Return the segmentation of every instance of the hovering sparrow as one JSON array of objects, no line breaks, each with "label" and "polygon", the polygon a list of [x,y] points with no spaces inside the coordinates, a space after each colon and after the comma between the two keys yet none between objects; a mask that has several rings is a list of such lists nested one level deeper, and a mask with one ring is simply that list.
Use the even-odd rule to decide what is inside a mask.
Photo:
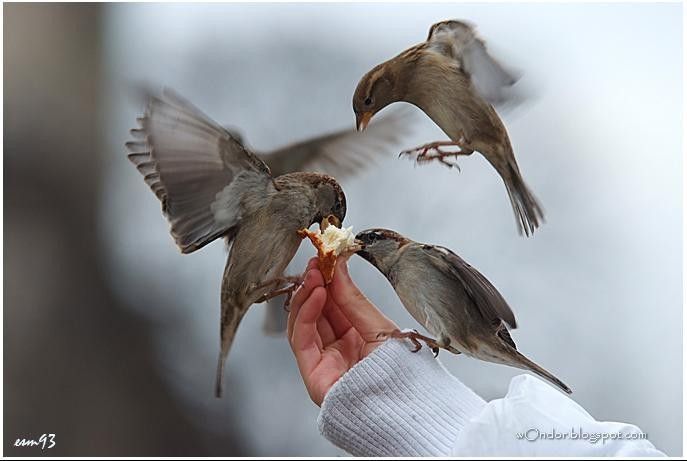
[{"label": "hovering sparrow", "polygon": [[166,89],[161,98],[150,97],[145,116],[139,119],[140,127],[131,131],[136,141],[128,142],[129,158],[143,175],[146,182],[162,203],[162,211],[171,224],[171,233],[183,253],[190,253],[223,236],[231,246],[222,282],[221,299],[220,351],[216,379],[216,396],[221,396],[224,363],[240,321],[252,304],[289,291],[300,282],[299,277],[284,277],[284,271],[300,245],[299,231],[325,219],[339,227],[346,214],[346,202],[344,192],[333,177],[314,173],[293,173],[274,177],[265,163],[247,149],[224,129],[188,102]]},{"label": "hovering sparrow", "polygon": [[[254,151],[269,167],[274,176],[300,171],[317,172],[336,177],[338,181],[343,181],[360,173],[374,161],[390,153],[393,148],[409,130],[410,111],[405,110],[397,110],[371,124],[365,133],[359,133],[354,130],[341,130],[298,142],[270,151]],[[284,308],[284,301],[280,296],[269,300],[267,304],[263,329],[267,334],[280,334],[286,331],[288,313]],[[235,128],[227,128],[234,138],[246,146],[241,135]]]},{"label": "hovering sparrow", "polygon": [[[425,112],[452,140],[430,143],[402,154],[416,154],[419,162],[437,160],[449,166],[455,166],[445,158],[460,155],[469,155],[476,151],[480,152],[502,177],[521,232],[530,236],[543,220],[542,209],[521,176],[506,129],[492,105],[504,99],[504,90],[516,81],[488,54],[484,42],[476,36],[473,27],[463,22],[452,20],[434,24],[430,29],[427,41],[412,47],[393,58],[375,67],[360,80],[353,97],[353,105],[358,129],[363,130],[374,115],[389,104],[399,101],[404,101],[415,105]],[[460,151],[443,151],[441,146],[456,146]]]},{"label": "hovering sparrow", "polygon": [[443,348],[455,353],[462,353],[485,361],[504,364],[531,371],[554,384],[567,393],[573,392],[564,383],[517,351],[507,327],[516,328],[515,315],[497,290],[484,276],[453,252],[443,247],[415,242],[393,231],[384,229],[373,229],[360,232],[355,238],[363,247],[357,254],[372,264],[388,279],[408,312],[437,339],[433,340],[414,332],[383,332],[382,336],[410,338],[419,350],[419,340],[424,341],[438,353],[438,348]]}]

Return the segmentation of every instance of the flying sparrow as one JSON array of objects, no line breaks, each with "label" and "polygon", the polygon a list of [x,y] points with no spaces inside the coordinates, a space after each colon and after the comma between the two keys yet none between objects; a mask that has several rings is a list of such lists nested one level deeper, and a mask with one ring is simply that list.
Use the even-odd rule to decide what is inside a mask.
[{"label": "flying sparrow", "polygon": [[[255,151],[253,152],[269,166],[273,176],[302,171],[323,173],[337,178],[340,182],[361,173],[372,163],[390,152],[393,148],[409,130],[410,110],[397,110],[371,124],[364,134],[350,129],[333,132],[287,145],[271,151]],[[280,297],[273,297],[267,303],[263,326],[263,330],[269,334],[280,334],[286,331],[288,313],[284,308],[284,300]],[[236,128],[227,128],[234,138],[245,146],[241,133]]]},{"label": "flying sparrow", "polygon": [[356,253],[372,264],[388,279],[408,312],[437,339],[431,339],[414,332],[382,332],[382,336],[410,338],[419,350],[419,340],[424,341],[438,353],[438,348],[443,348],[455,353],[462,353],[485,361],[504,364],[531,371],[554,384],[567,393],[573,392],[564,383],[517,351],[516,346],[508,331],[508,326],[515,329],[516,323],[512,310],[496,288],[479,272],[450,250],[443,247],[415,242],[393,231],[384,229],[371,229],[360,232],[355,238],[363,247]]},{"label": "flying sparrow", "polygon": [[[434,142],[403,153],[416,155],[419,162],[437,160],[449,166],[455,165],[447,161],[447,157],[472,154],[475,150],[480,152],[496,170],[504,181],[520,232],[530,236],[543,220],[543,211],[521,176],[506,129],[492,105],[505,99],[504,89],[516,81],[488,53],[484,42],[477,37],[472,26],[464,22],[450,20],[437,23],[431,27],[426,41],[410,48],[393,58],[375,67],[360,80],[353,97],[353,108],[358,129],[364,130],[372,117],[379,111],[391,103],[404,101],[419,107],[447,134],[451,141]],[[460,151],[443,151],[442,146],[457,146]]]},{"label": "flying sparrow", "polygon": [[143,175],[146,182],[162,203],[162,211],[171,224],[171,233],[182,253],[190,253],[223,236],[231,246],[222,281],[221,294],[220,352],[218,360],[216,380],[216,396],[222,396],[223,367],[240,321],[252,304],[289,291],[300,282],[299,277],[284,277],[284,271],[300,245],[298,231],[324,219],[340,227],[346,213],[346,202],[344,192],[333,177],[314,173],[293,173],[274,177],[266,164],[234,138],[229,132],[172,91],[166,89],[160,98],[150,97],[145,115],[139,119],[140,127],[130,131],[136,140],[127,143],[129,158]]}]

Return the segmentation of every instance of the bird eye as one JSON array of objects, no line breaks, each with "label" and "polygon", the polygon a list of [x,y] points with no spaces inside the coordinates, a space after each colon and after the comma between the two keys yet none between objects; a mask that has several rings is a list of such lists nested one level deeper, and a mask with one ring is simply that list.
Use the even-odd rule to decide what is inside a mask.
[{"label": "bird eye", "polygon": [[364,103],[366,106],[370,106],[372,103],[372,99],[371,97],[367,97],[364,101]]}]

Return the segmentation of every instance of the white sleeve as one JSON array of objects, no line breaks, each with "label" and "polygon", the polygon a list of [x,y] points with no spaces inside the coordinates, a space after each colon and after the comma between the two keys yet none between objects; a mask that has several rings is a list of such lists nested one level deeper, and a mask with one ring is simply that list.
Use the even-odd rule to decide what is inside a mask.
[{"label": "white sleeve", "polygon": [[462,428],[484,408],[486,402],[463,384],[449,374],[426,346],[416,353],[411,352],[413,346],[410,342],[402,340],[387,340],[340,378],[325,396],[318,419],[319,430],[328,440],[351,454],[358,456],[441,456],[450,453]]},{"label": "white sleeve", "polygon": [[327,393],[318,418],[319,431],[335,445],[356,456],[636,456],[662,456],[635,426],[620,423],[595,421],[582,407],[549,385],[529,375],[521,375],[514,378],[505,397],[487,403],[448,372],[426,347],[416,353],[411,353],[412,343],[400,340],[388,340],[341,377]]},{"label": "white sleeve", "polygon": [[451,454],[469,454],[473,456],[586,456],[590,457],[607,456],[621,457],[666,456],[653,446],[637,426],[623,423],[597,421],[573,400],[550,385],[530,375],[519,375],[511,380],[508,392],[504,398],[491,401],[483,409],[458,436]]}]

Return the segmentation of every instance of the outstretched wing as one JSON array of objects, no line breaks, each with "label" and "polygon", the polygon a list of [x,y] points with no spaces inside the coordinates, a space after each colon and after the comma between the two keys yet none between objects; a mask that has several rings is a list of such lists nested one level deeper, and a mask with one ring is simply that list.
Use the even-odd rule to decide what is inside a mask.
[{"label": "outstretched wing", "polygon": [[516,82],[517,78],[510,73],[497,61],[489,54],[484,41],[476,36],[473,26],[464,22],[452,20],[435,23],[430,29],[427,41],[428,49],[458,61],[460,67],[470,78],[473,85],[477,91],[484,99],[493,104],[502,103],[507,97],[504,91]]},{"label": "outstretched wing", "polygon": [[457,255],[447,248],[431,245],[424,245],[423,249],[430,257],[430,261],[443,273],[449,273],[460,283],[469,297],[474,303],[485,320],[497,327],[502,320],[512,328],[516,328],[516,322],[514,314],[505,300],[494,286],[479,272]]},{"label": "outstretched wing", "polygon": [[166,89],[161,97],[150,96],[145,116],[138,119],[140,127],[130,131],[135,140],[127,143],[128,157],[143,175],[146,182],[162,203],[163,212],[171,224],[171,233],[183,253],[193,252],[221,236],[232,236],[248,206],[259,207],[265,201],[273,187],[271,174],[266,164],[246,149],[224,129],[187,101]]},{"label": "outstretched wing", "polygon": [[364,133],[353,130],[343,130],[314,138],[259,155],[269,166],[275,177],[283,174],[301,171],[323,173],[340,179],[357,173],[378,158],[388,154],[409,130],[409,120],[412,112],[408,109],[394,110],[388,115],[371,124]]}]

